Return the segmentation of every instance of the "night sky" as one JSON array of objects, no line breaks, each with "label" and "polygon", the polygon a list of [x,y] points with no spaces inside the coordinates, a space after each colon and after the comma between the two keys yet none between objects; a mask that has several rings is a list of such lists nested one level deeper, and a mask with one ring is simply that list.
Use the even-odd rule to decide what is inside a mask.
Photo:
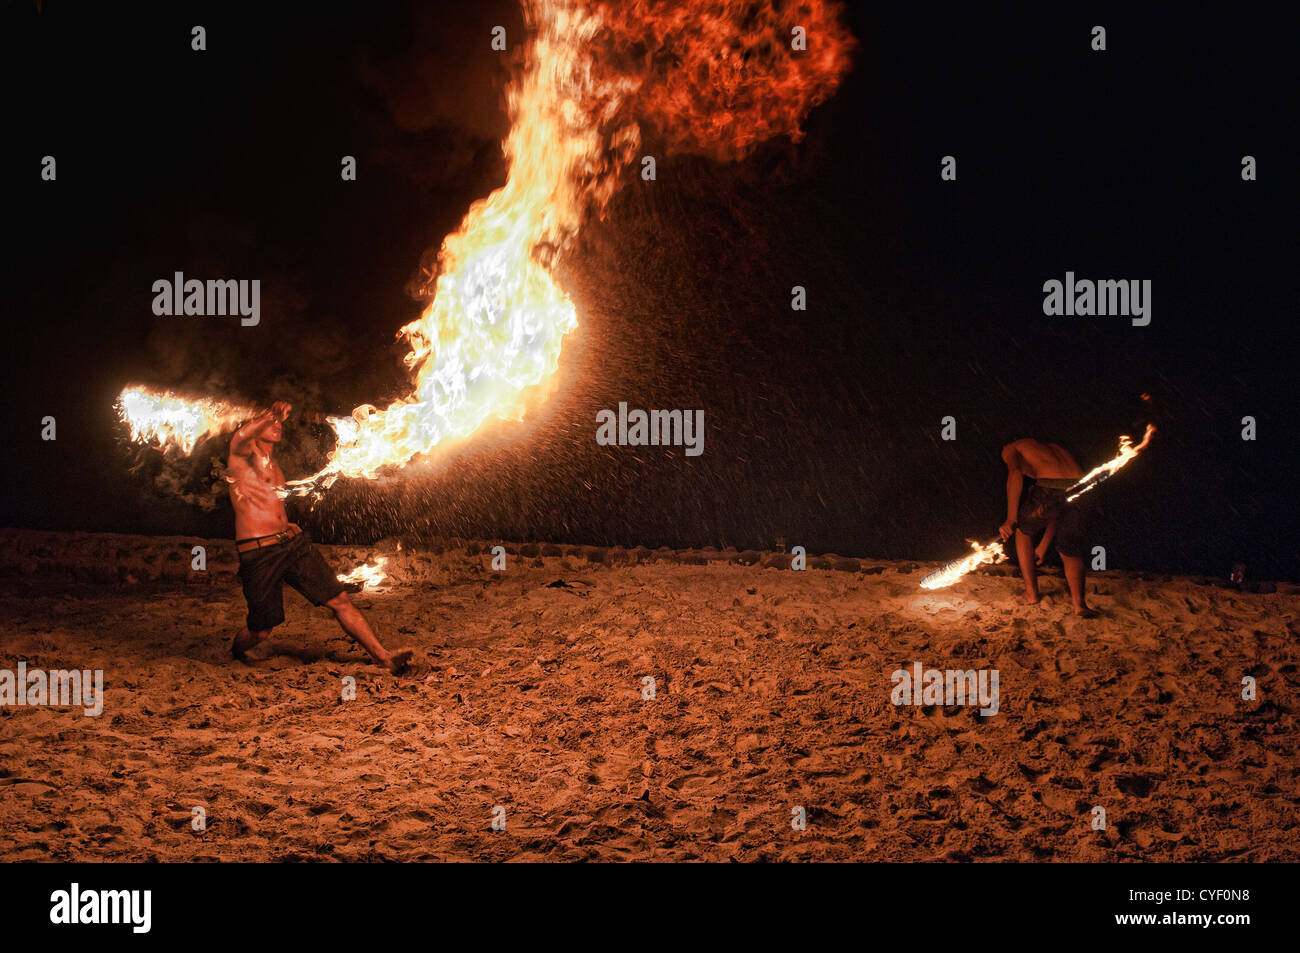
[{"label": "night sky", "polygon": [[[1152,394],[1159,430],[1149,451],[1087,500],[1090,543],[1106,546],[1111,567],[1224,575],[1239,560],[1254,578],[1300,578],[1295,503],[1296,205],[1293,29],[1278,13],[1178,10],[1176,18],[1131,9],[1044,4],[1030,16],[904,4],[852,6],[855,67],[833,98],[810,114],[802,143],[772,142],[738,165],[660,152],[657,182],[643,183],[630,168],[606,216],[586,227],[556,273],[578,306],[580,329],[566,341],[556,394],[525,424],[505,424],[386,483],[339,485],[313,508],[290,511],[320,542],[369,541],[394,533],[632,545],[775,547],[779,538],[817,553],[937,560],[961,555],[967,538],[992,538],[1005,514],[1002,444],[1025,435],[1064,444],[1086,469],[1114,454],[1118,435],[1141,430],[1144,392]],[[407,392],[396,330],[420,313],[412,283],[472,202],[503,183],[504,89],[512,60],[488,48],[493,24],[520,38],[523,18],[512,3],[289,4],[258,7],[36,3],[8,2],[0,15],[0,69],[4,70],[5,461],[0,526],[229,537],[230,504],[210,491],[224,441],[184,462],[127,447],[111,406],[123,384],[134,381],[336,413]],[[173,274],[262,279],[262,324],[252,329],[226,317],[154,317],[151,283]],[[638,408],[703,408],[706,451],[597,446],[595,413],[623,401]],[[1153,319],[1044,316],[1042,283],[1070,271],[1082,278],[1152,280]],[[289,420],[281,461],[291,479],[321,465],[328,431]],[[339,158],[357,156],[358,181],[340,181]],[[940,182],[940,158],[957,157],[958,181]],[[190,51],[190,27],[207,27],[208,51]],[[1108,51],[1090,51],[1092,25],[1107,27]],[[40,181],[41,156],[57,157],[57,182]],[[791,311],[790,288],[808,288],[808,311]],[[1240,179],[1245,154],[1258,158],[1258,182]],[[57,442],[39,439],[44,415],[57,418]],[[1258,440],[1240,439],[1245,415],[1258,420]],[[957,440],[939,438],[944,416],[957,418]]]}]

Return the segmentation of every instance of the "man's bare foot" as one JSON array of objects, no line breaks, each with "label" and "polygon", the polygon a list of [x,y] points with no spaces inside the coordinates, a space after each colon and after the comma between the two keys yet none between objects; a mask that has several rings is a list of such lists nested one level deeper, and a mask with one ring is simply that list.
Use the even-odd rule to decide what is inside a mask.
[{"label": "man's bare foot", "polygon": [[1018,601],[1026,605],[1031,605],[1036,604],[1040,601],[1040,597],[1038,593],[1032,593],[1024,592],[1018,597]]},{"label": "man's bare foot", "polygon": [[232,642],[231,651],[233,659],[247,663],[246,652],[264,640],[265,635],[252,632],[246,629],[236,634]]},{"label": "man's bare foot", "polygon": [[402,674],[407,668],[414,654],[412,649],[408,648],[404,648],[388,654],[386,664],[391,674],[398,675]]},{"label": "man's bare foot", "polygon": [[1074,607],[1074,614],[1081,618],[1093,618],[1097,616],[1097,612],[1089,606],[1085,604],[1085,605]]}]

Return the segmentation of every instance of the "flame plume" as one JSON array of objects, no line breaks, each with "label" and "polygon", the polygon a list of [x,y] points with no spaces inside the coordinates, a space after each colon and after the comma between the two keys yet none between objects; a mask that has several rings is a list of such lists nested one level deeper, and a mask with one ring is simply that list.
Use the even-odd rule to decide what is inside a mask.
[{"label": "flame plume", "polygon": [[504,148],[510,166],[506,185],[472,206],[458,230],[444,239],[434,297],[420,317],[400,330],[410,349],[404,360],[414,374],[414,392],[382,409],[367,405],[357,408],[347,429],[335,428],[340,440],[322,471],[292,484],[300,493],[330,486],[337,477],[373,477],[384,466],[401,465],[447,439],[468,437],[490,418],[519,418],[524,414],[526,391],[556,372],[563,338],[577,327],[576,307],[550,276],[540,252],[563,249],[576,230],[586,203],[581,177],[598,171],[603,158],[601,136],[577,103],[591,97],[617,96],[617,88],[597,88],[581,53],[600,21],[558,0],[542,0],[530,8],[535,37],[529,50],[524,76],[507,94],[513,124]]},{"label": "flame plume", "polygon": [[[804,2],[776,15],[775,6],[701,0],[682,9],[669,3],[603,4],[588,12],[564,0],[535,0],[524,9],[534,34],[522,77],[507,93],[512,124],[504,149],[510,166],[506,185],[472,207],[457,231],[445,239],[432,302],[419,319],[400,330],[411,349],[405,359],[416,377],[413,393],[381,410],[367,404],[357,409],[322,471],[292,484],[296,492],[317,492],[341,476],[373,478],[382,467],[404,464],[447,439],[468,437],[490,418],[522,418],[529,390],[556,372],[563,338],[578,326],[574,304],[553,280],[547,266],[570,242],[587,210],[603,208],[617,187],[617,174],[633,157],[642,137],[633,113],[639,111],[690,147],[710,143],[721,158],[739,158],[762,139],[781,132],[797,135],[799,119],[832,91],[847,68],[851,39],[827,4]],[[672,45],[673,74],[688,80],[667,85],[653,83],[667,59],[619,70],[593,58],[593,47],[608,53],[637,44],[657,49]],[[813,52],[791,53],[789,19],[811,31]]]},{"label": "flame plume", "polygon": [[[446,441],[469,437],[491,419],[520,419],[556,372],[564,338],[579,325],[574,304],[552,277],[550,269],[568,247],[586,213],[603,211],[641,143],[640,121],[648,121],[673,150],[700,152],[726,161],[744,157],[762,140],[783,133],[797,140],[804,115],[833,92],[849,66],[853,39],[839,21],[839,6],[830,0],[721,0],[606,2],[571,0],[525,0],[525,19],[531,34],[522,75],[506,89],[512,127],[503,146],[509,169],[505,185],[471,207],[457,230],[444,240],[431,300],[419,318],[400,329],[412,378],[412,392],[382,408],[366,403],[348,417],[328,418],[338,440],[321,471],[291,483],[292,493],[316,496],[341,477],[375,478],[383,468],[403,465]],[[804,30],[806,49],[794,44],[794,28]]]}]

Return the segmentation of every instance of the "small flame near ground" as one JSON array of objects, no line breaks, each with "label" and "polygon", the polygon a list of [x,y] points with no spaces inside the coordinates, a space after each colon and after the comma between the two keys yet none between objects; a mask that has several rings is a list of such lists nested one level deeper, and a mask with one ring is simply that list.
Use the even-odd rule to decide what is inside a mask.
[{"label": "small flame near ground", "polygon": [[999,539],[982,546],[974,540],[968,540],[973,550],[971,554],[949,563],[940,570],[923,578],[920,584],[921,588],[930,590],[948,587],[981,564],[995,564],[1006,559],[1003,542]]},{"label": "small flame near ground", "polygon": [[363,564],[355,568],[348,573],[337,577],[340,582],[347,584],[360,584],[364,590],[373,590],[385,587],[388,581],[386,570],[388,562],[388,557],[378,557],[374,564]]}]

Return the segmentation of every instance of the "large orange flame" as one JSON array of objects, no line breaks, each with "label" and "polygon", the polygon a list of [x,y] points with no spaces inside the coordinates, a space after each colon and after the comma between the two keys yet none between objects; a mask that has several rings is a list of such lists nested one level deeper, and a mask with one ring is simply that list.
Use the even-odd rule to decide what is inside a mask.
[{"label": "large orange flame", "polygon": [[[776,134],[799,135],[799,122],[811,107],[829,96],[848,67],[852,39],[839,23],[837,4],[810,0],[792,3],[710,0],[580,4],[578,0],[525,0],[525,17],[531,32],[522,76],[507,89],[511,128],[504,146],[509,171],[505,185],[471,207],[458,229],[444,240],[432,299],[420,317],[398,332],[410,348],[404,360],[414,376],[411,393],[383,408],[362,404],[347,418],[328,418],[338,442],[321,471],[291,484],[294,493],[316,494],[342,476],[372,478],[386,467],[403,465],[448,440],[468,437],[492,418],[520,419],[538,388],[556,372],[564,338],[577,327],[576,309],[549,271],[570,243],[584,215],[607,204],[642,141],[638,119],[648,119],[673,148],[702,152],[723,159],[740,159],[762,140]],[[793,35],[796,26],[804,31],[806,46]]]},{"label": "large orange flame", "polygon": [[530,9],[530,25],[535,30],[523,76],[508,92],[512,127],[504,147],[510,170],[505,185],[471,207],[459,229],[444,240],[434,297],[420,317],[399,332],[411,348],[405,359],[415,378],[412,393],[381,410],[367,405],[354,410],[352,424],[335,430],[340,441],[321,471],[292,485],[300,492],[327,487],[340,476],[373,478],[382,467],[403,464],[447,439],[468,437],[490,418],[518,418],[525,412],[525,393],[557,370],[563,338],[578,325],[574,305],[549,274],[541,249],[552,255],[571,240],[588,201],[581,183],[604,161],[601,138],[592,119],[576,105],[589,97],[618,96],[617,88],[597,88],[583,52],[600,21],[560,0],[539,0]]},{"label": "large orange flame", "polygon": [[[504,149],[510,166],[506,185],[472,207],[457,231],[444,240],[434,298],[420,318],[400,331],[411,347],[405,361],[415,374],[414,392],[382,409],[360,406],[345,427],[335,427],[339,442],[322,471],[292,484],[296,492],[316,492],[341,476],[373,478],[382,467],[404,464],[448,439],[468,437],[490,418],[521,418],[528,391],[556,372],[563,338],[577,326],[575,307],[547,270],[554,256],[564,250],[588,208],[604,206],[617,186],[616,175],[634,156],[641,134],[631,114],[645,115],[687,147],[702,148],[722,158],[739,158],[761,140],[781,132],[796,135],[801,117],[831,92],[847,68],[851,40],[829,5],[809,2],[786,6],[701,0],[683,7],[668,3],[602,4],[590,12],[563,0],[534,0],[525,10],[533,35],[522,79],[507,92],[512,124]],[[628,69],[601,68],[591,50],[636,47],[659,49],[658,58]],[[792,50],[794,25],[810,35],[809,49]],[[671,74],[677,81],[655,83]]]}]

